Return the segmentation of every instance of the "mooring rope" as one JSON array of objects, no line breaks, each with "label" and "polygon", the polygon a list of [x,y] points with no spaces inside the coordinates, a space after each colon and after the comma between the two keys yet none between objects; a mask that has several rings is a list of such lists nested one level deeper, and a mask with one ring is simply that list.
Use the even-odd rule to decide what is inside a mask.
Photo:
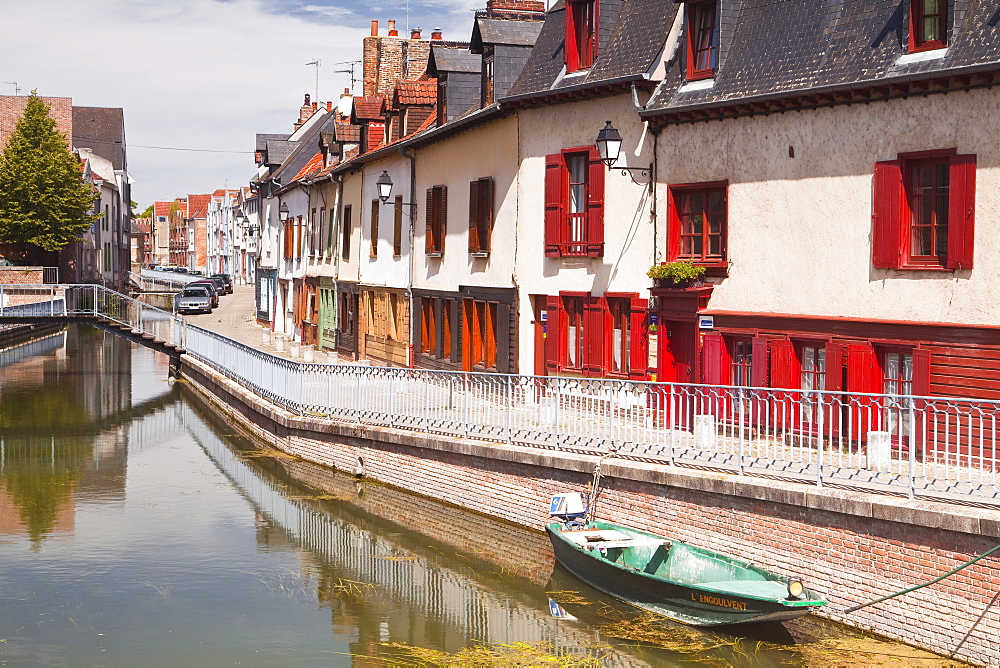
[{"label": "mooring rope", "polygon": [[995,552],[1000,551],[1000,544],[990,550],[970,560],[934,579],[925,583],[908,588],[887,596],[882,597],[871,601],[848,608],[843,611],[845,614],[903,595],[936,583],[973,564]]},{"label": "mooring rope", "polygon": [[593,520],[597,499],[599,487],[602,476],[602,468],[605,461],[610,458],[616,455],[624,443],[616,445],[612,445],[607,452],[600,457],[596,465],[588,498],[586,521],[588,523]]}]

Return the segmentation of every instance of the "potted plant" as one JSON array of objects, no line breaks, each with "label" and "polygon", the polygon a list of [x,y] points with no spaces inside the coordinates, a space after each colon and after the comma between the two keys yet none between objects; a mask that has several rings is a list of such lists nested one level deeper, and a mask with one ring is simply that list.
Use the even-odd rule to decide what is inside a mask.
[{"label": "potted plant", "polygon": [[697,287],[704,284],[703,278],[705,267],[696,265],[689,261],[675,261],[651,266],[646,275],[652,278],[656,287],[680,288]]}]

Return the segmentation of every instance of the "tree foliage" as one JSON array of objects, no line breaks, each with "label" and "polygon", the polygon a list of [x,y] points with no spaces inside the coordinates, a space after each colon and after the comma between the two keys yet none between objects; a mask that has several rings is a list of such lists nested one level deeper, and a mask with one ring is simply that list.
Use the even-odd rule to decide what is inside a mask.
[{"label": "tree foliage", "polygon": [[24,112],[0,157],[0,240],[33,244],[48,251],[58,251],[76,239],[101,217],[91,211],[96,197],[93,187],[82,181],[79,159],[71,151],[66,137],[55,129],[55,120],[49,116],[49,107],[33,90]]}]

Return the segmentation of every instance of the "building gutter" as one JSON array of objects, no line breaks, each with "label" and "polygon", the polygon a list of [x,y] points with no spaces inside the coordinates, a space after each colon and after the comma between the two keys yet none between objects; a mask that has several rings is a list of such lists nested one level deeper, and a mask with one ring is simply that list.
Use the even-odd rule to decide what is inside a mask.
[{"label": "building gutter", "polygon": [[416,332],[415,302],[413,291],[413,280],[415,273],[414,265],[416,256],[414,246],[416,222],[414,214],[416,207],[415,198],[416,176],[416,156],[408,152],[404,146],[400,146],[398,150],[399,155],[407,159],[410,166],[410,204],[405,203],[401,206],[409,209],[409,225],[408,236],[410,260],[408,264],[408,274],[406,284],[406,288],[409,304],[409,335],[407,343],[408,368],[415,368],[415,352],[414,343]]}]

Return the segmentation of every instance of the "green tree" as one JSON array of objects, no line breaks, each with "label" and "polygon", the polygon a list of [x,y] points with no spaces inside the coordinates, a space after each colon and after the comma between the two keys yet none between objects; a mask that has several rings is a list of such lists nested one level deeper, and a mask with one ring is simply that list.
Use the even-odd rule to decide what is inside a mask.
[{"label": "green tree", "polygon": [[76,239],[101,217],[92,212],[93,203],[97,196],[92,187],[82,182],[79,158],[71,152],[66,137],[55,129],[55,121],[49,115],[49,106],[32,91],[23,114],[0,157],[0,240],[18,243],[28,243],[49,251],[58,251]]},{"label": "green tree", "polygon": [[147,218],[152,217],[154,210],[154,206],[155,205],[151,204],[139,214],[133,214],[133,218]]}]

